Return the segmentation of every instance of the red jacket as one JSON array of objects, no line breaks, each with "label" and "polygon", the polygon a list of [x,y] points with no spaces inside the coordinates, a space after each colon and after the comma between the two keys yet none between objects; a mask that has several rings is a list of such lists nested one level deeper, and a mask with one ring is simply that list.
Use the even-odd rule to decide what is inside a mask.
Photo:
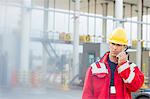
[{"label": "red jacket", "polygon": [[[111,75],[109,65],[107,61],[109,54],[109,52],[105,54],[102,59],[97,62],[93,63],[88,69],[86,75],[85,81],[84,84],[82,96],[82,99],[109,99],[110,93],[110,79]],[[134,92],[138,90],[142,85],[144,81],[144,77],[143,73],[139,70],[138,66],[137,66],[133,63],[132,63],[127,62],[120,66],[118,66],[117,65],[116,70],[114,74],[114,83],[116,91],[116,99],[131,99],[131,92]]]}]

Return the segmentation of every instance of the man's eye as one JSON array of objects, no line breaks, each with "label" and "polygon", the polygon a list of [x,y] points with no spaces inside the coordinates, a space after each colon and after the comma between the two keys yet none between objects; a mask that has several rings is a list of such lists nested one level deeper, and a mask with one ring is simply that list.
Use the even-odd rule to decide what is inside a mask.
[{"label": "man's eye", "polygon": [[113,45],[117,45],[115,43],[111,43]]},{"label": "man's eye", "polygon": [[123,45],[117,44],[117,46],[121,46]]}]

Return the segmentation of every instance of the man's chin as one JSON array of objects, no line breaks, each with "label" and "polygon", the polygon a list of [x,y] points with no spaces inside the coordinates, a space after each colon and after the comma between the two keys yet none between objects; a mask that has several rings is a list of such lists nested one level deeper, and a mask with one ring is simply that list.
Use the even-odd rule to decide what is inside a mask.
[{"label": "man's chin", "polygon": [[111,55],[112,57],[116,57],[117,55],[112,53]]}]

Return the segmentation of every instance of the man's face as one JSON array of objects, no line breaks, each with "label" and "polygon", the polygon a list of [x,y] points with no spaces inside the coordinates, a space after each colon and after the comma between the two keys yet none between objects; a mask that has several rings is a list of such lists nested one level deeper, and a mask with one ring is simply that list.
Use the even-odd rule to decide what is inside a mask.
[{"label": "man's face", "polygon": [[113,43],[109,43],[110,55],[113,57],[115,57],[121,52],[125,49],[125,46],[120,44]]}]

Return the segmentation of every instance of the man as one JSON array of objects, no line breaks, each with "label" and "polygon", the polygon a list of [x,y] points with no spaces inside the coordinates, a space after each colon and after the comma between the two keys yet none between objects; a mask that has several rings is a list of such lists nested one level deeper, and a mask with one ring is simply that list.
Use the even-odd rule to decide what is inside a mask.
[{"label": "man", "polygon": [[109,43],[109,47],[110,51],[106,53],[105,54],[101,59],[91,64],[87,71],[82,95],[82,99],[131,99],[131,92],[134,92],[138,90],[142,85],[144,81],[144,76],[143,74],[136,65],[128,60],[128,56],[125,51],[127,47],[128,42],[126,33],[124,29],[122,28],[118,28],[113,31],[108,39]]}]

